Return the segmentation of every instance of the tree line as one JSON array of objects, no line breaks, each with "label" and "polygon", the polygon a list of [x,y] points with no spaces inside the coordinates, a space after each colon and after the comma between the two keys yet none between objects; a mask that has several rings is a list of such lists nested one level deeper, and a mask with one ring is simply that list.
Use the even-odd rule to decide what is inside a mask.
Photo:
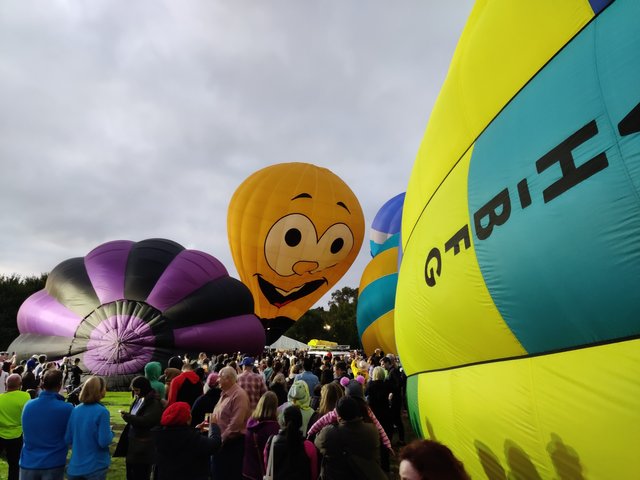
[{"label": "tree line", "polygon": [[22,303],[32,294],[44,288],[48,274],[43,274],[39,276],[30,276],[22,277],[13,273],[12,275],[0,275],[0,350],[6,350],[10,344],[19,334],[17,323],[17,313]]}]

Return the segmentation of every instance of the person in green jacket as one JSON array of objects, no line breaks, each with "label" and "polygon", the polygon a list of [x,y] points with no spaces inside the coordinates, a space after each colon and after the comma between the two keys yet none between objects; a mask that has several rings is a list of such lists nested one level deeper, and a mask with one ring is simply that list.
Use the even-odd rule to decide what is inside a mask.
[{"label": "person in green jacket", "polygon": [[166,387],[164,383],[158,380],[163,372],[160,362],[153,361],[146,364],[144,368],[144,375],[149,381],[152,387],[158,394],[158,398],[162,400],[166,399]]}]

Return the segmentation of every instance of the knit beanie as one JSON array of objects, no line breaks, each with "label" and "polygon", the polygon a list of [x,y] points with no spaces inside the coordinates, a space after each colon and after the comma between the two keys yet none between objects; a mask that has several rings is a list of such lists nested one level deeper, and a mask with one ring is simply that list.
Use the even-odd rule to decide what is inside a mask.
[{"label": "knit beanie", "polygon": [[190,423],[191,410],[189,404],[185,402],[175,402],[168,406],[164,411],[161,418],[161,426],[173,426],[186,425]]}]

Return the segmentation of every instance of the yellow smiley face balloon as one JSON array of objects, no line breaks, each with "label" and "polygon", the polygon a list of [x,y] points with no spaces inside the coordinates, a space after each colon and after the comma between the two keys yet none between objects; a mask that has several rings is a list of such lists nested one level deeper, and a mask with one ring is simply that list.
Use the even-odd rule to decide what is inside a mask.
[{"label": "yellow smiley face balloon", "polygon": [[234,262],[242,280],[251,290],[255,303],[255,312],[263,321],[267,330],[267,342],[272,338],[276,339],[303,314],[343,276],[355,259],[361,247],[364,234],[364,219],[360,204],[351,189],[338,177],[327,169],[304,163],[285,163],[267,167],[253,174],[238,187],[230,202],[227,223],[229,241]]}]

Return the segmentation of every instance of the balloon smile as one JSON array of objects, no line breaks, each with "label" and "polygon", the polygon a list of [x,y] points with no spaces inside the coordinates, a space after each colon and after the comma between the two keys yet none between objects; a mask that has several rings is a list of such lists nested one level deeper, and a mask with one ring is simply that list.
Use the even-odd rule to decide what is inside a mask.
[{"label": "balloon smile", "polygon": [[311,294],[323,285],[329,283],[324,278],[312,281],[286,291],[280,288],[275,286],[266,280],[261,275],[256,274],[261,292],[270,303],[278,308],[281,308],[290,303],[296,300]]}]

